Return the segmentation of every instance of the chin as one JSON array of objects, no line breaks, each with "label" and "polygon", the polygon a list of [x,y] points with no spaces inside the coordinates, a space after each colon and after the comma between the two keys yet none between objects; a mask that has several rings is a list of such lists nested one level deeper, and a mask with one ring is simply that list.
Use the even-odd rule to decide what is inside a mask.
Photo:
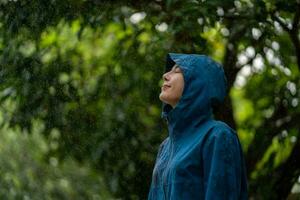
[{"label": "chin", "polygon": [[163,100],[164,102],[163,93],[160,93],[159,98],[162,102]]},{"label": "chin", "polygon": [[170,102],[166,97],[162,91],[159,96],[159,99],[163,102],[167,104],[170,104]]}]

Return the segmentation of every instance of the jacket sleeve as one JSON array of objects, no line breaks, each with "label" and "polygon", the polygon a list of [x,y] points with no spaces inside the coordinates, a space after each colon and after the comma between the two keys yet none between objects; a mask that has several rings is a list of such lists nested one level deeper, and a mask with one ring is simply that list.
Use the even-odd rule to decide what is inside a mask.
[{"label": "jacket sleeve", "polygon": [[204,190],[205,196],[205,200],[222,200],[237,200],[242,198],[241,189],[241,180],[244,172],[243,169],[244,164],[243,161],[241,145],[240,145],[238,137],[235,132],[229,131],[231,130],[216,130],[208,135],[208,137],[204,144],[202,153],[203,163]]}]

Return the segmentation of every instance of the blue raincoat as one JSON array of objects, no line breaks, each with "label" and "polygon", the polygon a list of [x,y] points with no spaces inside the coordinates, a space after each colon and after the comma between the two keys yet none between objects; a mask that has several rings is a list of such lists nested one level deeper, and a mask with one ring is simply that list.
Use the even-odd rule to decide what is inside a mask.
[{"label": "blue raincoat", "polygon": [[163,103],[162,110],[162,118],[167,119],[169,136],[160,144],[153,172],[150,190],[148,196],[148,200],[206,200],[210,199],[217,200],[233,200],[248,199],[247,186],[246,168],[241,146],[239,139],[235,131],[225,123],[221,121],[214,120],[212,111],[214,106],[223,102],[227,92],[227,81],[222,66],[205,55],[168,53],[165,72],[170,71],[174,64],[178,64],[183,73],[185,85],[182,96],[174,108],[167,104]]}]

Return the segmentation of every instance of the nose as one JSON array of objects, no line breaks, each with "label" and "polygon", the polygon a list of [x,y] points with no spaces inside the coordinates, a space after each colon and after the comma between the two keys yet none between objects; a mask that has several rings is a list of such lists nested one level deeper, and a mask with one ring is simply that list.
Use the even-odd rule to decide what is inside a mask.
[{"label": "nose", "polygon": [[163,74],[163,80],[166,81],[169,79],[169,75],[168,77],[169,73],[168,71],[167,73]]}]

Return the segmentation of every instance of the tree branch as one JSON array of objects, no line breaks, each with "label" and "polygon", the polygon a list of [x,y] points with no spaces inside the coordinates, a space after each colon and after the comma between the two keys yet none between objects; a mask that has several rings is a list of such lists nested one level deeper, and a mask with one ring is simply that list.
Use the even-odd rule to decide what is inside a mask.
[{"label": "tree branch", "polygon": [[291,30],[285,22],[280,18],[274,14],[271,14],[271,18],[275,21],[279,23],[282,28],[289,33]]},{"label": "tree branch", "polygon": [[300,71],[300,42],[298,36],[299,29],[300,11],[300,3],[297,4],[296,12],[293,19],[292,26],[290,29],[287,24],[279,17],[275,14],[275,12],[270,13],[272,19],[280,24],[280,25],[289,35],[291,39],[293,45],[295,49],[296,58],[299,71]]}]

